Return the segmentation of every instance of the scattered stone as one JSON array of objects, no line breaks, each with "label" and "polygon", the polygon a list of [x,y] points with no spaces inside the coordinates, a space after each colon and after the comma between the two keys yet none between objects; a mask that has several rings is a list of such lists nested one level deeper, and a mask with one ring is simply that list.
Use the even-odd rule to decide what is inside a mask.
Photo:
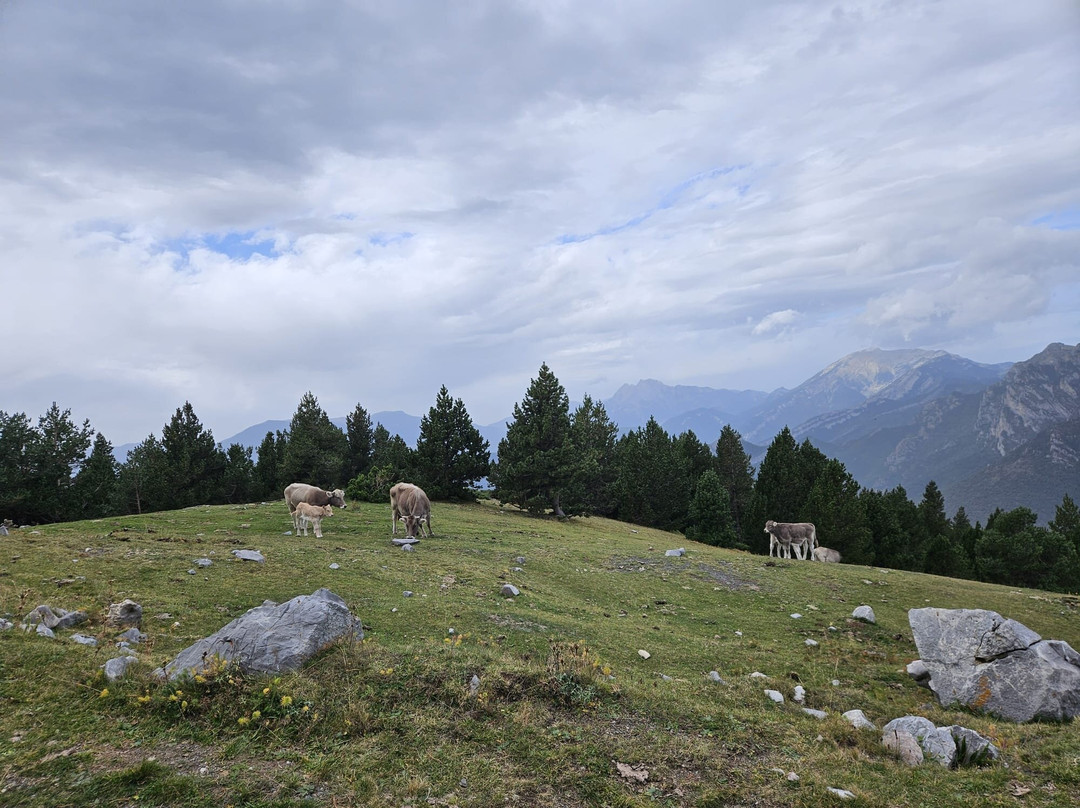
[{"label": "scattered stone", "polygon": [[758,671],[753,671],[749,676],[750,678],[765,679],[770,678],[765,674]]},{"label": "scattered stone", "polygon": [[195,559],[194,563],[199,567],[203,568],[208,567],[212,565],[212,560],[208,558]]},{"label": "scattered stone", "polygon": [[639,649],[638,654],[641,658],[646,660],[650,658],[651,654],[647,651],[643,649]]},{"label": "scattered stone", "polygon": [[14,623],[11,621],[6,619],[0,618],[0,630],[6,630],[14,628]]},{"label": "scattered stone", "polygon": [[820,644],[818,642],[809,638],[804,641],[804,644],[808,647],[816,647]]},{"label": "scattered stone", "polygon": [[133,650],[132,646],[129,642],[125,641],[119,641],[114,644],[119,649],[128,651]]},{"label": "scattered stone", "polygon": [[801,619],[803,615],[799,613],[793,613],[789,616],[793,619]]},{"label": "scattered stone", "polygon": [[139,661],[136,656],[124,656],[111,659],[101,666],[108,681],[115,681],[124,677],[129,667]]},{"label": "scattered stone", "polygon": [[649,777],[649,772],[641,766],[633,766],[616,761],[616,768],[619,775],[628,780],[632,780],[641,783],[645,783]]},{"label": "scattered stone", "polygon": [[793,700],[799,703],[803,703],[805,700],[806,692],[805,688],[801,685],[796,685],[794,689],[793,696]]},{"label": "scattered stone", "polygon": [[661,672],[660,676],[662,680],[667,682],[674,681],[673,677],[670,676],[662,673]]},{"label": "scattered stone", "polygon": [[865,729],[876,730],[876,726],[866,717],[862,710],[855,709],[842,713],[843,717],[851,723],[854,728],[859,729]]},{"label": "scattered stone", "polygon": [[51,639],[55,639],[55,634],[53,630],[49,628],[43,623],[39,623],[36,627],[36,633],[41,636]]},{"label": "scattered stone", "polygon": [[136,644],[144,642],[147,636],[137,628],[131,627],[124,632],[118,635],[117,639]]},{"label": "scattered stone", "polygon": [[920,658],[913,661],[906,666],[906,671],[918,685],[928,688],[931,688],[930,682],[931,678],[930,670]]},{"label": "scattered stone", "polygon": [[724,681],[720,675],[717,670],[713,670],[708,673],[708,677],[711,681],[720,683],[724,683]]},{"label": "scattered stone", "polygon": [[968,765],[997,760],[1000,754],[999,750],[988,739],[977,732],[959,725],[952,725],[945,728],[950,732],[957,747],[957,765]]},{"label": "scattered stone", "polygon": [[838,631],[838,629],[836,626],[830,625],[827,630],[834,632]]},{"label": "scattered stone", "polygon": [[867,605],[861,605],[852,612],[852,618],[871,624],[876,624],[876,619],[872,608]]},{"label": "scattered stone", "polygon": [[906,765],[914,767],[920,765],[924,760],[924,754],[917,738],[909,732],[899,729],[887,729],[883,735],[882,742],[886,749],[901,759]]},{"label": "scattered stone", "polygon": [[481,682],[478,676],[475,673],[470,680],[469,689],[470,697],[475,698],[478,694]]},{"label": "scattered stone", "polygon": [[512,584],[507,583],[502,585],[500,592],[504,597],[509,598],[520,596],[520,590]]},{"label": "scattered stone", "polygon": [[405,590],[403,593],[403,597],[407,598],[412,597],[414,593],[413,592],[409,590]]},{"label": "scattered stone", "polygon": [[50,629],[66,629],[87,621],[87,614],[82,611],[69,612],[62,609],[53,609],[47,605],[40,605],[30,612],[25,618],[25,622],[29,625],[41,624]]},{"label": "scattered stone", "polygon": [[244,671],[279,672],[295,670],[324,647],[338,639],[347,636],[364,639],[362,622],[350,612],[344,600],[324,587],[309,595],[298,596],[279,606],[270,602],[250,610],[215,633],[181,652],[158,673],[173,680],[187,673],[198,674],[219,661],[235,663]]},{"label": "scattered stone", "polygon": [[855,798],[855,794],[848,790],[831,787],[827,787],[827,791],[842,800],[849,800]]},{"label": "scattered stone", "polygon": [[682,557],[685,553],[685,548],[679,548],[677,549],[671,549],[666,551],[665,556],[670,557]]},{"label": "scattered stone", "polygon": [[84,635],[80,633],[76,633],[70,637],[76,643],[92,647],[95,647],[99,644],[95,638]]},{"label": "scattered stone", "polygon": [[793,771],[791,771],[786,774],[786,779],[790,782],[799,782],[800,780],[799,776]]},{"label": "scattered stone", "polygon": [[123,601],[109,606],[106,619],[106,625],[110,627],[119,627],[131,625],[137,626],[141,623],[142,615],[142,606],[129,598]]},{"label": "scattered stone", "polygon": [[734,632],[737,637],[742,637],[743,635],[743,633],[741,631],[737,630]]},{"label": "scattered stone", "polygon": [[805,713],[820,720],[826,719],[828,714],[824,711],[811,708],[803,707],[802,710]]},{"label": "scattered stone", "polygon": [[1015,722],[1038,720],[1065,721],[1080,715],[1080,655],[1064,641],[1044,640],[1038,634],[1019,623],[987,610],[921,608],[909,610],[909,621],[922,663],[930,673],[929,685],[944,707],[959,704]]},{"label": "scattered stone", "polygon": [[887,745],[890,734],[905,733],[915,737],[924,755],[936,760],[946,768],[952,767],[956,759],[956,744],[949,729],[936,727],[930,720],[920,716],[906,716],[889,721],[885,726],[882,742]]},{"label": "scattered stone", "polygon": [[412,537],[414,538],[393,538],[392,543],[397,546],[402,547],[406,546],[410,546],[419,542],[419,539]]},{"label": "scattered stone", "polygon": [[233,550],[232,553],[237,559],[245,561],[253,561],[259,563],[264,563],[266,559],[258,550]]},{"label": "scattered stone", "polygon": [[784,703],[784,696],[778,691],[770,689],[766,689],[764,692],[766,696],[776,703]]},{"label": "scattered stone", "polygon": [[329,569],[334,570],[336,570],[340,568],[339,564],[335,563],[331,563],[329,566]]},{"label": "scattered stone", "polygon": [[515,558],[515,562],[518,564],[524,564],[526,560],[527,559],[523,556],[519,556]]},{"label": "scattered stone", "polygon": [[406,552],[415,552],[415,546],[412,544],[406,544],[408,545],[403,545],[401,549]]},{"label": "scattered stone", "polygon": [[830,684],[835,687],[839,687],[841,683],[839,679],[834,679],[832,680],[831,680]]}]

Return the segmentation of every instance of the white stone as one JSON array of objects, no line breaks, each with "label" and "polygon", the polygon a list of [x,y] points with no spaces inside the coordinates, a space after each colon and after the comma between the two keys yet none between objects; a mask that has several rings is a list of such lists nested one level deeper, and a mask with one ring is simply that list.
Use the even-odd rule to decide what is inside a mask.
[{"label": "white stone", "polygon": [[850,722],[856,729],[867,729],[876,730],[876,726],[866,717],[862,710],[854,709],[856,710],[850,710],[842,714],[844,718]]},{"label": "white stone", "polygon": [[778,691],[770,689],[766,689],[764,692],[771,700],[777,703],[784,703],[784,696]]}]

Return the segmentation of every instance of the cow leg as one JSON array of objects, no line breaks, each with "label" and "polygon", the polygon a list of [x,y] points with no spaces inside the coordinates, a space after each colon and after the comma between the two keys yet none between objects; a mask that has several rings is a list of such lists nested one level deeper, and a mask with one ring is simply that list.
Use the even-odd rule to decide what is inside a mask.
[{"label": "cow leg", "polygon": [[317,520],[313,520],[312,525],[314,530],[314,534],[316,538],[322,538],[321,525],[321,519]]}]

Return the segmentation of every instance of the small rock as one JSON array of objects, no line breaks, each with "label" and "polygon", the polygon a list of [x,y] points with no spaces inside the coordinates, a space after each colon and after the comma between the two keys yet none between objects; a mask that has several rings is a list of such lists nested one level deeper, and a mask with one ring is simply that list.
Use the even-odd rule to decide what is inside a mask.
[{"label": "small rock", "polygon": [[800,619],[802,618],[802,614],[798,613],[793,613],[789,616],[793,619]]},{"label": "small rock", "polygon": [[480,685],[481,683],[479,678],[475,673],[470,680],[469,689],[471,697],[476,697],[479,691]]},{"label": "small rock", "polygon": [[743,633],[741,631],[737,630],[734,632],[737,637],[742,637],[743,635]]},{"label": "small rock", "polygon": [[411,544],[409,544],[402,546],[402,550],[406,552],[415,552],[415,546]]},{"label": "small rock", "polygon": [[0,618],[0,630],[6,630],[14,628],[14,623],[9,620]]},{"label": "small rock", "polygon": [[808,638],[803,643],[808,647],[816,647],[820,644],[816,641]]},{"label": "small rock", "polygon": [[833,679],[830,684],[835,687],[839,687],[841,683],[839,679]]},{"label": "small rock", "polygon": [[758,671],[753,671],[749,676],[750,678],[765,679],[770,678],[765,674]]},{"label": "small rock", "polygon": [[125,656],[111,659],[102,666],[106,677],[110,681],[115,681],[125,676],[127,671],[130,666],[139,660],[133,656]]},{"label": "small rock", "polygon": [[818,719],[823,719],[827,718],[827,712],[815,709],[803,707],[802,711],[807,714]]},{"label": "small rock", "polygon": [[646,660],[650,658],[651,654],[647,651],[643,649],[639,649],[638,654],[641,658]]},{"label": "small rock", "polygon": [[855,709],[843,713],[843,717],[847,720],[857,729],[865,729],[876,730],[876,726],[866,717],[862,710]]},{"label": "small rock", "polygon": [[713,670],[708,673],[708,679],[714,682],[723,683],[724,681],[720,675],[717,670]]},{"label": "small rock", "polygon": [[420,539],[414,538],[393,538],[392,543],[397,546],[402,546],[400,547],[409,546],[418,543]]},{"label": "small rock", "polygon": [[779,691],[768,689],[767,688],[764,692],[766,696],[776,703],[784,703],[784,697]]},{"label": "small rock", "polygon": [[238,560],[252,561],[260,563],[265,563],[265,558],[259,551],[253,550],[233,550],[232,553]]},{"label": "small rock", "polygon": [[674,681],[673,677],[661,673],[660,675],[662,680],[667,682]]},{"label": "small rock", "polygon": [[670,557],[682,557],[685,553],[685,548],[679,548],[677,549],[671,549],[666,551],[665,556]]},{"label": "small rock", "polygon": [[51,639],[55,639],[55,634],[53,630],[47,627],[44,623],[41,623],[36,626],[36,633],[41,636]]},{"label": "small rock", "polygon": [[852,612],[852,618],[871,624],[876,624],[876,619],[872,608],[867,605],[861,605]]},{"label": "small rock", "polygon": [[414,593],[412,591],[406,590],[403,593],[403,597],[407,598],[412,597]]},{"label": "small rock", "polygon": [[519,556],[515,558],[515,562],[518,564],[524,564],[526,560],[527,559],[523,556]]},{"label": "small rock", "polygon": [[197,571],[193,568],[189,568],[186,572],[190,575],[196,575]]},{"label": "small rock", "polygon": [[340,568],[339,564],[335,563],[331,563],[329,566],[329,569],[334,570],[336,570]]},{"label": "small rock", "polygon": [[886,749],[893,753],[909,766],[919,766],[924,760],[924,754],[917,738],[909,732],[896,729],[887,731],[883,735],[882,742]]},{"label": "small rock", "polygon": [[849,800],[855,798],[855,794],[847,790],[831,787],[827,787],[827,791],[842,800]]},{"label": "small rock", "polygon": [[203,568],[208,567],[212,565],[212,560],[208,558],[195,559],[194,563],[199,567]]},{"label": "small rock", "polygon": [[806,694],[805,688],[801,685],[796,685],[794,689],[793,696],[793,700],[799,703],[804,703]]},{"label": "small rock", "polygon": [[931,673],[929,669],[921,659],[917,659],[906,665],[906,671],[918,685],[928,688],[930,688]]},{"label": "small rock", "polygon": [[520,590],[512,584],[507,583],[502,585],[500,592],[504,597],[509,598],[520,596]]},{"label": "small rock", "polygon": [[800,777],[793,771],[787,773],[786,778],[789,782],[799,782]]},{"label": "small rock", "polygon": [[141,643],[145,641],[146,635],[137,628],[131,627],[124,632],[118,635],[117,639],[133,643]]}]

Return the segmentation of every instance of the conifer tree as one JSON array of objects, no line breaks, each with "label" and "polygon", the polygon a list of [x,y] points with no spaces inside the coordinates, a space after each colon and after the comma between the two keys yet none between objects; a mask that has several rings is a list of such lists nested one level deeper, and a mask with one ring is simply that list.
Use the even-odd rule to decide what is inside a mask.
[{"label": "conifer tree", "polygon": [[807,498],[803,512],[805,520],[815,524],[818,543],[839,551],[848,563],[867,564],[873,560],[873,553],[870,529],[867,524],[865,508],[859,496],[860,486],[839,460],[829,458],[821,468]]},{"label": "conifer tree", "polygon": [[70,410],[61,410],[55,402],[40,418],[30,452],[32,471],[31,486],[32,496],[27,509],[27,518],[36,522],[57,522],[72,518],[75,508],[71,493],[74,474],[86,457],[93,432],[87,419],[80,427],[71,420]]},{"label": "conifer tree", "polygon": [[346,459],[349,452],[348,441],[343,431],[334,425],[319,405],[318,400],[310,391],[303,395],[291,420],[283,460],[283,474],[288,482],[302,482],[329,489],[345,486]]},{"label": "conifer tree", "polygon": [[707,469],[699,478],[689,509],[689,523],[686,530],[686,537],[691,540],[722,547],[737,547],[739,543],[730,511],[727,492],[715,470]]},{"label": "conifer tree", "polygon": [[77,519],[101,518],[116,513],[116,491],[119,464],[115,460],[112,444],[99,432],[94,439],[90,455],[80,468],[74,479],[72,488],[73,502],[72,518]]},{"label": "conifer tree", "polygon": [[217,503],[222,501],[221,486],[226,464],[226,455],[215,443],[211,431],[203,426],[197,417],[190,402],[186,402],[183,406],[177,409],[169,424],[163,428],[161,444],[164,451],[167,480],[167,495],[164,507],[168,509],[180,508],[200,504]]},{"label": "conifer tree", "polygon": [[750,511],[750,523],[747,528],[750,547],[756,552],[768,553],[769,541],[764,532],[765,522],[769,520],[780,522],[795,522],[804,521],[802,511],[804,499],[800,492],[810,490],[803,477],[804,471],[800,458],[799,447],[789,429],[785,426],[769,446],[759,468]]},{"label": "conifer tree", "polygon": [[715,466],[719,479],[727,492],[733,524],[740,543],[749,546],[749,536],[746,523],[747,513],[752,499],[754,486],[754,470],[750,456],[744,449],[741,436],[731,425],[724,425],[716,446]]},{"label": "conifer tree", "polygon": [[612,486],[616,476],[615,459],[615,450],[618,428],[610,419],[603,404],[586,394],[582,402],[571,415],[570,441],[573,448],[574,462],[573,473],[563,510],[572,515],[589,515],[610,516],[614,511],[614,502]]},{"label": "conifer tree", "polygon": [[169,470],[163,445],[152,433],[142,442],[133,448],[120,468],[116,490],[118,512],[140,514],[172,508],[172,495],[169,489]]},{"label": "conifer tree", "polygon": [[1048,527],[1056,533],[1062,536],[1074,545],[1080,555],[1080,510],[1070,495],[1066,493],[1061,503],[1056,507],[1054,519],[1049,522]]},{"label": "conifer tree", "polygon": [[687,523],[691,493],[691,482],[686,458],[678,449],[675,441],[651,416],[645,426],[623,436],[616,445],[616,460],[617,476],[614,486],[617,516],[621,520],[666,530],[683,530]]},{"label": "conifer tree", "polygon": [[416,472],[426,493],[433,499],[463,500],[474,498],[469,489],[489,474],[490,466],[489,445],[476,428],[461,399],[452,399],[444,384],[437,395],[435,403],[421,421],[415,456]]},{"label": "conifer tree", "polygon": [[32,500],[34,475],[33,451],[36,440],[36,433],[28,416],[23,413],[8,414],[0,410],[0,514],[18,523],[29,522],[28,509]]},{"label": "conifer tree", "polygon": [[252,449],[237,443],[232,443],[226,451],[226,461],[221,484],[221,496],[225,503],[245,503],[254,499],[255,481],[255,465],[252,458]]},{"label": "conifer tree", "polygon": [[271,500],[281,496],[287,484],[284,475],[284,458],[287,436],[281,430],[276,432],[268,431],[259,446],[254,471],[254,486],[253,493],[257,498]]},{"label": "conifer tree", "polygon": [[358,403],[352,414],[346,415],[346,432],[348,443],[348,467],[346,473],[347,478],[351,479],[359,474],[365,473],[371,467],[374,436],[372,421],[367,411]]},{"label": "conifer tree", "polygon": [[507,427],[507,433],[498,446],[498,462],[491,471],[495,498],[535,513],[542,513],[549,509],[559,518],[566,515],[561,503],[573,477],[573,449],[570,440],[569,400],[563,387],[544,362],[530,385],[523,400],[514,407],[513,420]]}]

